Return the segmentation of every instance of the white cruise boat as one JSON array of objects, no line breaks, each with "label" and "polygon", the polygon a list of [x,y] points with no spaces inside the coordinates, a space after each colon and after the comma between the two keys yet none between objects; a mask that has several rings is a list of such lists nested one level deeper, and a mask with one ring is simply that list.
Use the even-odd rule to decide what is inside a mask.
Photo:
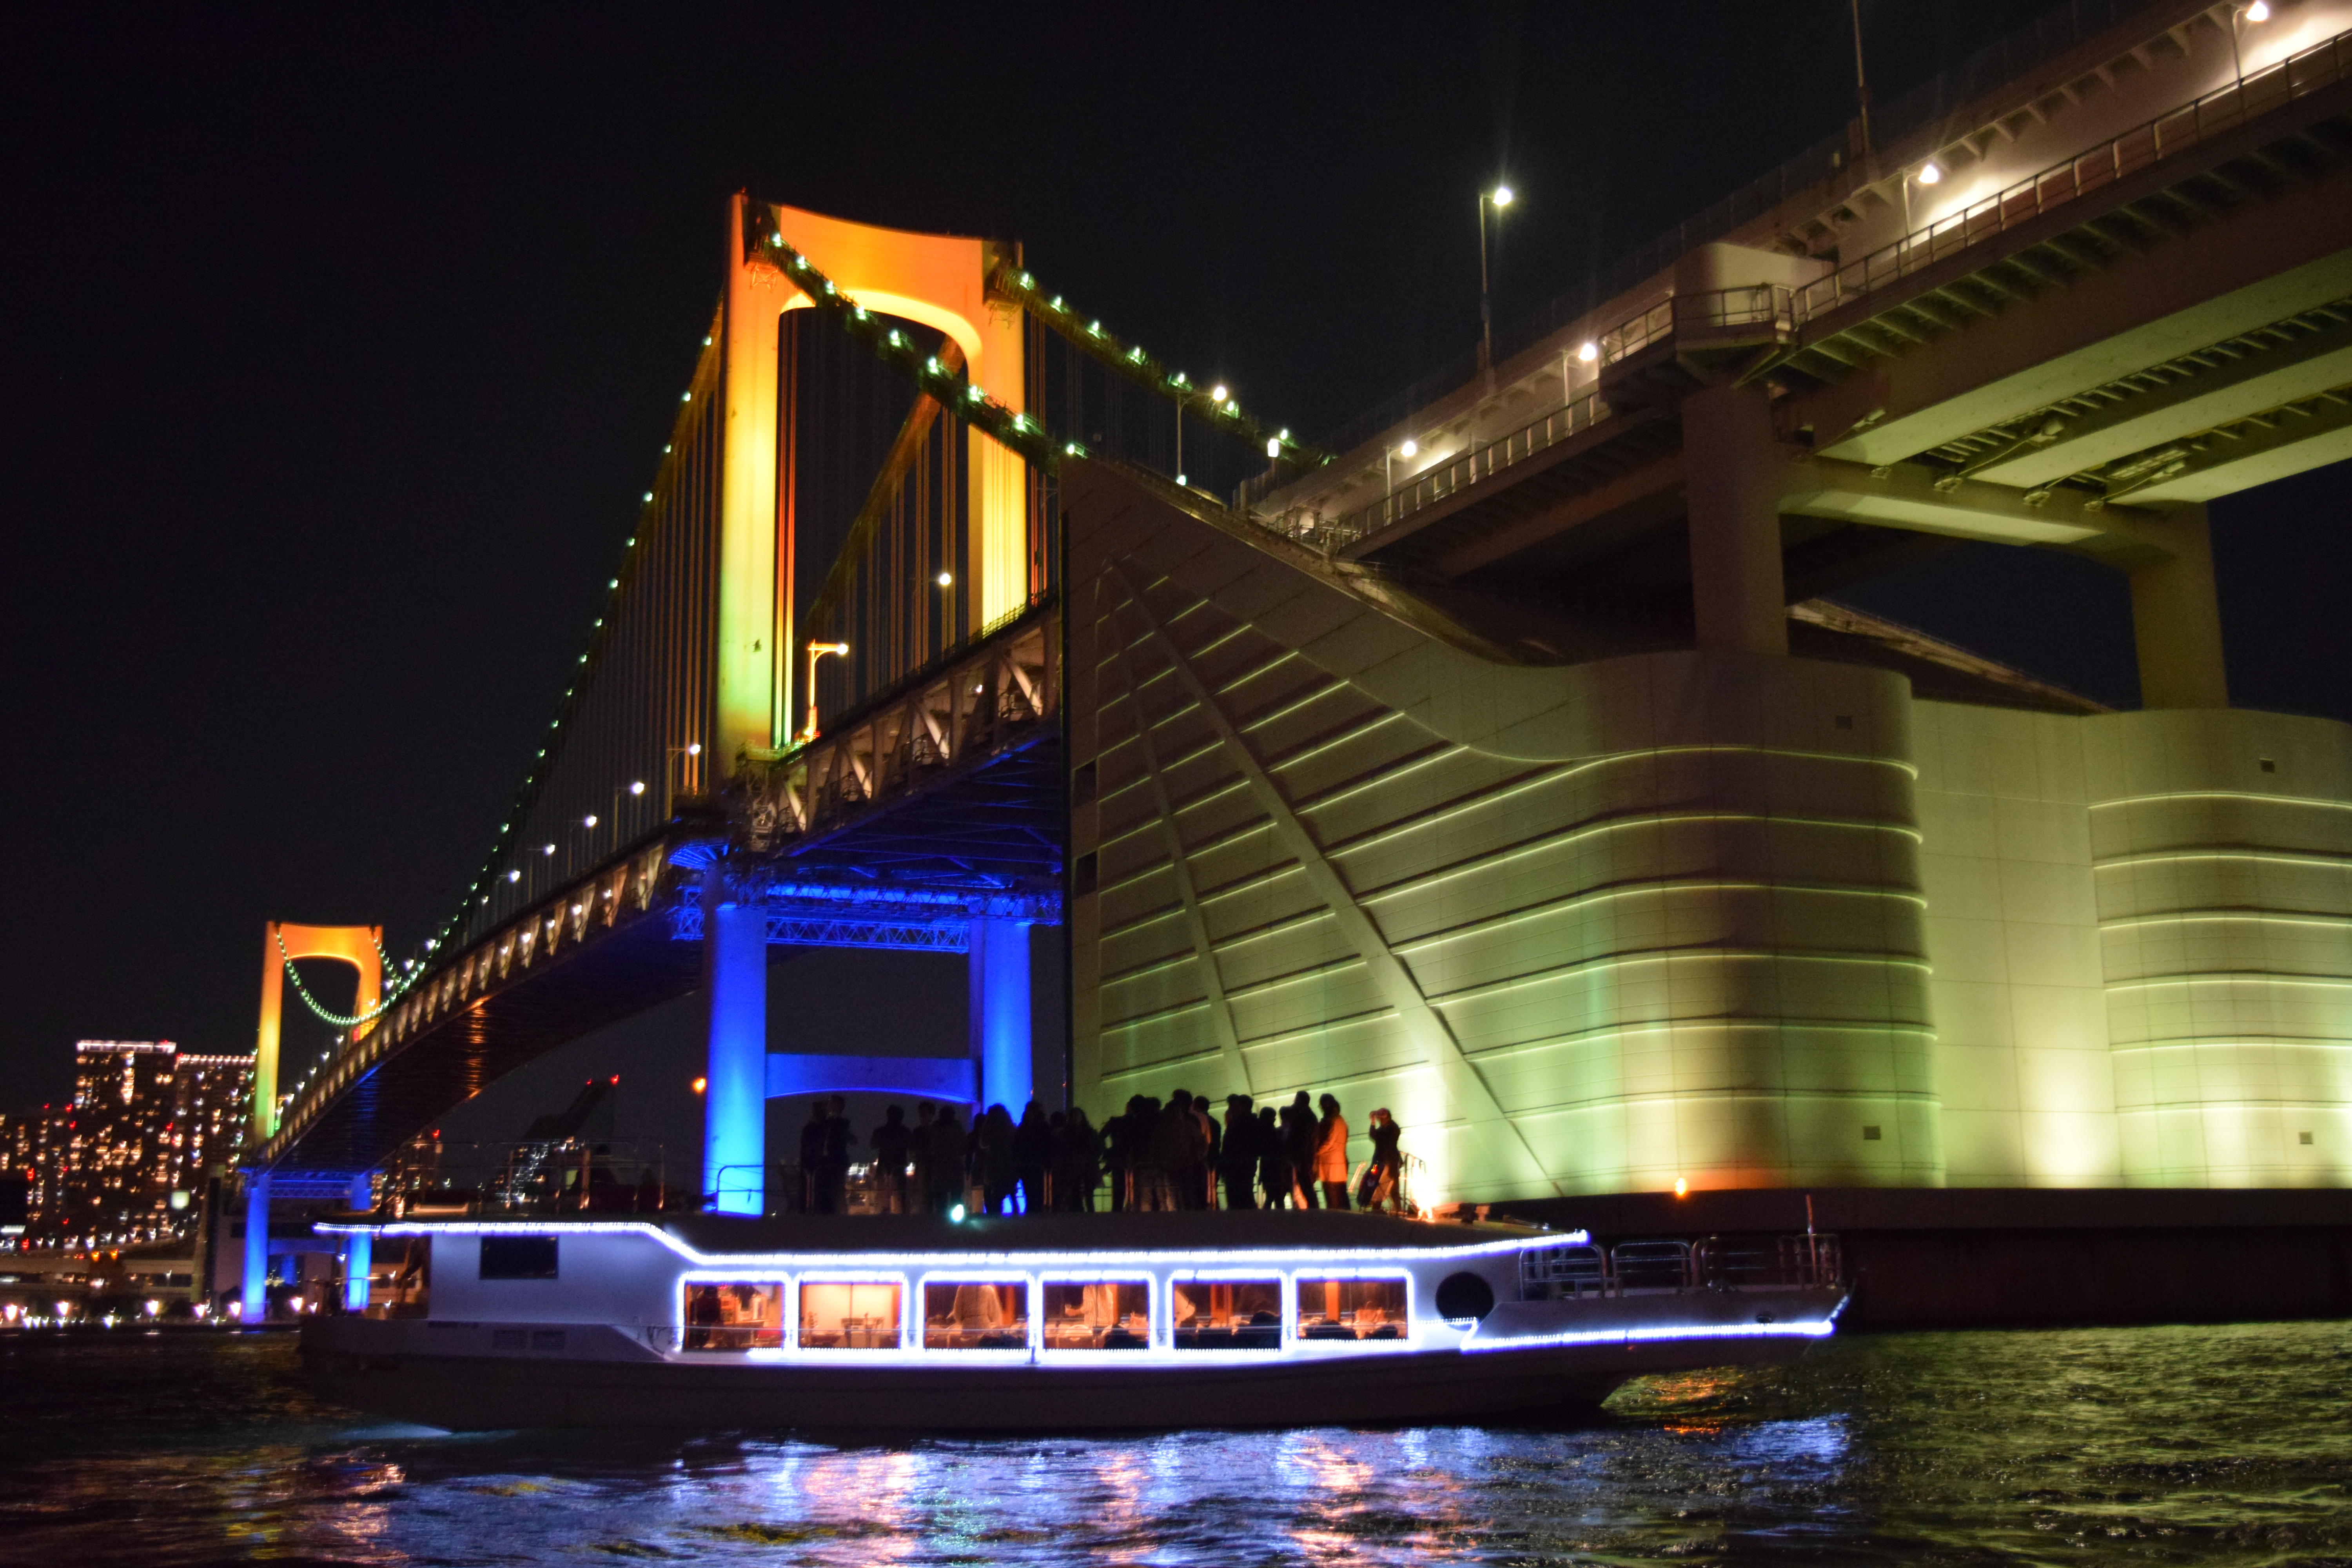
[{"label": "white cruise boat", "polygon": [[359,1217],[321,1229],[364,1232],[401,1281],[389,1302],[304,1323],[301,1350],[318,1392],[335,1402],[447,1428],[654,1426],[954,1432],[1411,1422],[1531,1415],[1596,1403],[1633,1375],[1790,1358],[1831,1331],[1844,1300],[1832,1237],[1787,1237],[1765,1250],[1669,1241],[1592,1247],[1582,1234],[1326,1212],[1050,1215],[953,1222],[926,1215],[735,1218],[700,1215],[511,1220]]}]

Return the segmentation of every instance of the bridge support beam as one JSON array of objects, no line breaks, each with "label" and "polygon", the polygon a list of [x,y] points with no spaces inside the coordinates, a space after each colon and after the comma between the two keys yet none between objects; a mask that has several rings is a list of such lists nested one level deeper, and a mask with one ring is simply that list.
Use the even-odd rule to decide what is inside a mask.
[{"label": "bridge support beam", "polygon": [[971,922],[968,968],[971,1053],[980,1068],[978,1092],[982,1105],[1003,1103],[1017,1120],[1033,1093],[1033,1047],[1028,922],[1009,920],[975,919]]},{"label": "bridge support beam", "polygon": [[2179,508],[2147,531],[2163,534],[2168,555],[2131,572],[2129,579],[2143,709],[2221,709],[2229,706],[2221,633],[2206,509],[2200,504]]},{"label": "bridge support beam", "polygon": [[257,1172],[247,1174],[247,1214],[241,1293],[241,1321],[252,1323],[266,1321],[268,1314],[268,1282],[269,1250],[270,1177],[267,1173]]},{"label": "bridge support beam", "polygon": [[[355,1233],[346,1236],[344,1254],[344,1306],[348,1311],[362,1312],[369,1306],[370,1277],[372,1267],[372,1236]],[[348,1201],[353,1211],[369,1212],[373,1204],[372,1173],[362,1172],[352,1180]]]},{"label": "bridge support beam", "polygon": [[708,1003],[708,1037],[704,1194],[711,1196],[716,1212],[756,1215],[764,1213],[767,979],[766,913],[757,903],[742,900],[716,867],[709,872],[705,901],[705,985]]},{"label": "bridge support beam", "polygon": [[1694,611],[1698,647],[1787,655],[1786,603],[1778,507],[1785,463],[1774,438],[1767,388],[1727,384],[1705,387],[1684,399],[1682,412]]}]

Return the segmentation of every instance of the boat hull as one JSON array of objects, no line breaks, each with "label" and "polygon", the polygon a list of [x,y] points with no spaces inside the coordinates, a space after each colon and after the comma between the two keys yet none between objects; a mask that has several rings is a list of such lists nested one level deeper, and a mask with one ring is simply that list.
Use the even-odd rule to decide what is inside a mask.
[{"label": "boat hull", "polygon": [[919,1433],[1036,1432],[1434,1422],[1538,1416],[1593,1406],[1633,1376],[1708,1366],[1788,1362],[1811,1342],[1786,1335],[1659,1340],[1621,1335],[1587,1342],[1499,1347],[1470,1354],[1456,1347],[1328,1357],[1207,1355],[1196,1363],[1015,1361],[970,1366],[841,1364],[664,1353],[614,1328],[573,1323],[524,1328],[524,1343],[562,1343],[561,1352],[490,1353],[491,1326],[328,1317],[304,1325],[302,1352],[316,1390],[326,1400],[449,1430],[540,1427],[658,1427]]}]

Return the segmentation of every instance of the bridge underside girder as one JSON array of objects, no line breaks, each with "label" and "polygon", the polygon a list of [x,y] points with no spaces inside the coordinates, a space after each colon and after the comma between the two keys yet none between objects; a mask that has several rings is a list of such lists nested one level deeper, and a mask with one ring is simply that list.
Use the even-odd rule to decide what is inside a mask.
[{"label": "bridge underside girder", "polygon": [[2164,557],[2163,509],[2194,503],[2352,456],[2352,80],[2313,92],[1780,331],[1780,342],[1736,359],[1668,333],[1599,372],[1603,412],[1567,439],[1507,462],[1348,543],[1339,552],[1529,656],[1575,659],[1689,643],[1691,575],[1683,401],[1694,388],[1729,377],[1773,386],[1773,424],[1789,467],[1779,486],[1784,602],[1795,604],[1968,539],[2058,549],[2133,571]]},{"label": "bridge underside girder", "polygon": [[[450,959],[409,989],[412,999],[352,1044],[314,1095],[297,1099],[277,1137],[251,1162],[257,1169],[344,1173],[365,1171],[500,1077],[547,1051],[695,990],[704,981],[701,880],[723,859],[730,882],[761,902],[769,945],[837,946],[965,952],[980,922],[1057,923],[1061,917],[1063,759],[1057,714],[1022,709],[1020,719],[975,729],[950,765],[908,775],[903,793],[831,806],[815,832],[750,846],[713,815],[683,820]],[[1009,629],[1034,646],[1051,647],[1034,621]]]}]

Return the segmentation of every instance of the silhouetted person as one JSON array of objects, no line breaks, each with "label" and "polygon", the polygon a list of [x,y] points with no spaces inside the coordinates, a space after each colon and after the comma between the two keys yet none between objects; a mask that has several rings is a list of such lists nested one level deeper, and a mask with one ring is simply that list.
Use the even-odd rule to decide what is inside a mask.
[{"label": "silhouetted person", "polygon": [[1362,1208],[1373,1212],[1391,1211],[1401,1212],[1402,1173],[1401,1130],[1386,1107],[1370,1111],[1368,1131],[1372,1153],[1360,1182],[1359,1194]]},{"label": "silhouetted person", "polygon": [[1137,1141],[1136,1118],[1141,1096],[1131,1096],[1124,1110],[1108,1119],[1101,1131],[1102,1161],[1110,1180],[1110,1212],[1121,1212],[1136,1205],[1132,1179]]},{"label": "silhouetted person", "polygon": [[1284,1136],[1293,1178],[1293,1201],[1300,1208],[1315,1207],[1315,1162],[1318,1126],[1307,1090],[1297,1090],[1290,1105],[1282,1111]]},{"label": "silhouetted person", "polygon": [[1289,1158],[1275,1106],[1265,1106],[1256,1110],[1255,1138],[1258,1162],[1258,1180],[1265,1197],[1265,1206],[1270,1209],[1280,1209],[1290,1204],[1294,1182]]},{"label": "silhouetted person", "polygon": [[1167,1211],[1179,1207],[1174,1177],[1187,1161],[1193,1131],[1189,1110],[1178,1110],[1172,1101],[1165,1106],[1154,1097],[1143,1097],[1143,1133],[1136,1162],[1137,1207],[1150,1211]]},{"label": "silhouetted person", "polygon": [[869,1141],[876,1155],[877,1212],[895,1214],[908,1212],[907,1173],[912,1134],[904,1122],[902,1107],[892,1103],[886,1108],[884,1123],[876,1129]]},{"label": "silhouetted person", "polygon": [[845,1112],[845,1098],[836,1095],[831,1098],[825,1125],[823,1167],[820,1183],[821,1213],[835,1214],[846,1212],[845,1187],[851,1159],[853,1131]]},{"label": "silhouetted person", "polygon": [[1098,1140],[1083,1109],[1075,1107],[1055,1119],[1053,1163],[1054,1209],[1063,1212],[1087,1212],[1091,1209],[1098,1160]]},{"label": "silhouetted person", "polygon": [[1187,1211],[1202,1206],[1200,1188],[1205,1178],[1206,1138],[1188,1091],[1179,1089],[1172,1093],[1155,1131],[1153,1151],[1162,1176],[1160,1188],[1161,1207]]},{"label": "silhouetted person", "polygon": [[1337,1098],[1326,1092],[1318,1101],[1324,1115],[1318,1126],[1318,1139],[1315,1155],[1315,1176],[1321,1188],[1325,1207],[1339,1211],[1350,1208],[1348,1189],[1349,1165],[1348,1150],[1349,1130]]},{"label": "silhouetted person", "polygon": [[927,1166],[930,1209],[943,1215],[964,1200],[969,1141],[952,1106],[942,1107],[931,1129]]},{"label": "silhouetted person", "polygon": [[1014,1145],[1015,1130],[1009,1113],[1001,1103],[990,1106],[977,1121],[973,1132],[975,1170],[983,1192],[983,1212],[993,1215],[1004,1212],[1015,1181]]},{"label": "silhouetted person", "polygon": [[799,1160],[802,1181],[802,1208],[804,1213],[829,1212],[823,1207],[824,1184],[822,1177],[828,1131],[828,1101],[822,1096],[811,1102],[809,1121],[802,1129],[799,1139]]},{"label": "silhouetted person", "polygon": [[918,1104],[916,1124],[911,1131],[908,1145],[908,1162],[912,1169],[906,1184],[908,1212],[924,1212],[929,1209],[930,1156],[930,1141],[938,1108],[926,1100]]},{"label": "silhouetted person", "polygon": [[1223,1138],[1214,1158],[1217,1174],[1223,1190],[1225,1208],[1235,1210],[1254,1209],[1255,1205],[1254,1188],[1258,1161],[1256,1151],[1257,1122],[1250,1096],[1237,1093],[1227,1096],[1227,1116]]},{"label": "silhouetted person", "polygon": [[1051,1129],[1034,1098],[1028,1101],[1013,1134],[1013,1152],[1015,1178],[1021,1194],[1020,1210],[1026,1215],[1045,1213],[1045,1176],[1053,1161],[1053,1142]]}]

